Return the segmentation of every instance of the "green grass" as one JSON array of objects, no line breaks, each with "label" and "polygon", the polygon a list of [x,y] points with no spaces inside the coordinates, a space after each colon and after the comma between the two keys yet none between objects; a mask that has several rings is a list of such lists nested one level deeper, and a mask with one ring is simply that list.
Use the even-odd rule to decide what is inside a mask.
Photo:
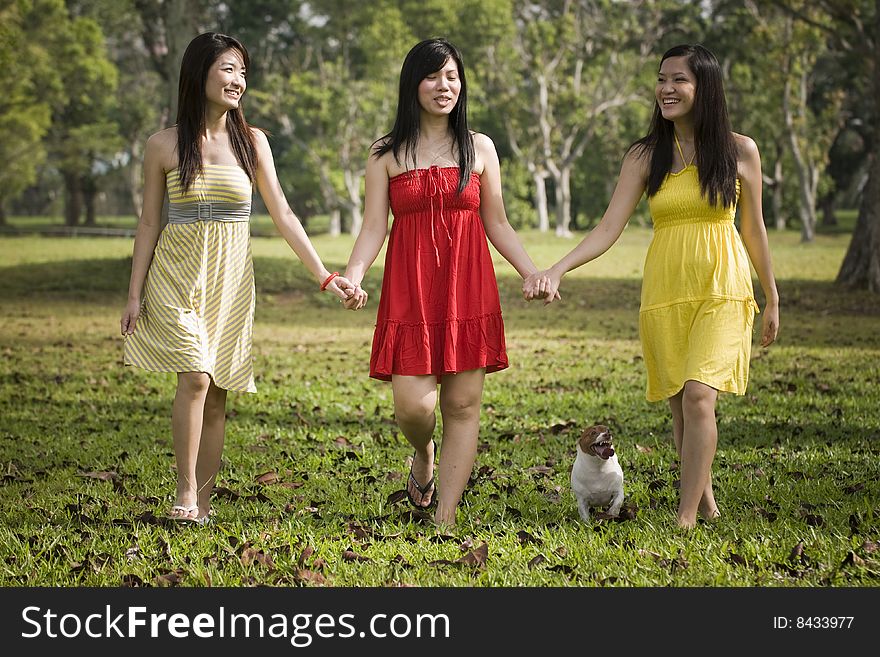
[{"label": "green grass", "polygon": [[[723,519],[685,534],[675,528],[677,466],[666,405],[646,403],[637,327],[641,264],[651,231],[631,226],[610,253],[565,278],[562,302],[546,307],[521,301],[513,269],[496,257],[511,367],[486,379],[479,455],[452,535],[440,534],[400,497],[410,450],[393,423],[390,386],[367,377],[370,340],[381,278],[381,255],[364,284],[372,294],[367,311],[348,313],[317,287],[281,239],[253,239],[258,293],[255,346],[258,395],[230,395],[228,428],[213,525],[200,529],[159,520],[172,501],[174,477],[169,425],[174,376],[122,367],[118,321],[128,285],[130,239],[0,237],[0,351],[0,586],[216,585],[441,586],[751,586],[862,587],[880,584],[880,486],[877,475],[880,452],[880,299],[867,293],[838,289],[832,284],[849,240],[847,235],[820,235],[812,245],[801,245],[797,233],[770,233],[782,301],[781,338],[770,350],[754,349],[749,390],[745,397],[721,396],[718,407],[719,443],[713,476]],[[620,521],[580,522],[567,482],[579,429],[595,421],[612,426],[626,478],[626,513]],[[529,231],[520,235],[537,264],[548,264],[576,243]],[[353,239],[316,236],[314,242],[329,268],[343,269]],[[274,483],[258,483],[264,473],[275,473]]]}]

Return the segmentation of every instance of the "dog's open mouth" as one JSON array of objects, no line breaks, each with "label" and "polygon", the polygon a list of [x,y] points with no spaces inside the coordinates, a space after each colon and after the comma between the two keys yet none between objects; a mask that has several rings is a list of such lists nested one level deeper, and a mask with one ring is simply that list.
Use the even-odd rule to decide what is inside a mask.
[{"label": "dog's open mouth", "polygon": [[610,439],[591,443],[591,449],[595,455],[603,459],[607,459],[614,456],[615,452]]}]

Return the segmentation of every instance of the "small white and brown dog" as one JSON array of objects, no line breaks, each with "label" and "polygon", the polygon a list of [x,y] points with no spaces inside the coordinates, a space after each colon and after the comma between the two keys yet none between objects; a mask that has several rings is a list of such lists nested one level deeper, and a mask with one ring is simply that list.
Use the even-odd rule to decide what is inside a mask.
[{"label": "small white and brown dog", "polygon": [[571,472],[571,488],[577,500],[580,517],[587,523],[590,519],[590,507],[607,507],[606,516],[618,517],[624,499],[623,474],[613,447],[613,439],[610,429],[604,425],[595,425],[586,429],[578,440],[576,457]]}]

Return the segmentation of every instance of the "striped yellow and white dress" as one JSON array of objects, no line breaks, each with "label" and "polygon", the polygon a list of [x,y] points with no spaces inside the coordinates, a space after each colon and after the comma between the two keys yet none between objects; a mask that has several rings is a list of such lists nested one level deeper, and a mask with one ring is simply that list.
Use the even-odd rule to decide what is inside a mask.
[{"label": "striped yellow and white dress", "polygon": [[215,385],[226,390],[255,392],[251,349],[255,296],[249,222],[252,192],[252,183],[242,168],[234,165],[203,165],[203,170],[184,194],[177,169],[165,173],[169,202],[169,221],[160,235],[145,282],[142,309],[133,334],[125,338],[123,363],[158,372],[204,372],[210,375]]}]

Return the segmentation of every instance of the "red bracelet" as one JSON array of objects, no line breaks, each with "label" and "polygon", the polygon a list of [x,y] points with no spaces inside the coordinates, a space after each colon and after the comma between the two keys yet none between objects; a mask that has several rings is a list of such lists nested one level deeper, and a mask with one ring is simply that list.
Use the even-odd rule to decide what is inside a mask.
[{"label": "red bracelet", "polygon": [[327,277],[321,285],[320,288],[321,291],[324,291],[332,280],[338,276],[339,276],[339,272],[333,272]]}]

